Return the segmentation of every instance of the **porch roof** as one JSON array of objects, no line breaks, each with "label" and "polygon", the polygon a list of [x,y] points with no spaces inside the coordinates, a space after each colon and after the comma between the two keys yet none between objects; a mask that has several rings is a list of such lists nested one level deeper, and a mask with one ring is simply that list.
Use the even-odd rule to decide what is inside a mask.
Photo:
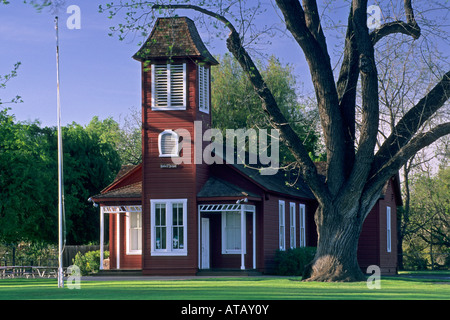
[{"label": "porch roof", "polygon": [[96,201],[101,200],[116,199],[121,198],[119,199],[141,198],[142,190],[142,182],[138,182],[133,184],[127,185],[123,187],[109,191],[92,197],[92,199]]},{"label": "porch roof", "polygon": [[202,198],[227,197],[252,197],[256,198],[261,199],[261,196],[244,189],[229,182],[213,176],[211,176],[204,185],[197,195],[197,197]]}]

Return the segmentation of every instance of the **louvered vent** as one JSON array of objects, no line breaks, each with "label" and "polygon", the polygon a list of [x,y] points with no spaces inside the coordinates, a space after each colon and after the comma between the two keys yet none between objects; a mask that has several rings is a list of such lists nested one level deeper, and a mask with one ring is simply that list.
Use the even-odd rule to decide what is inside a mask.
[{"label": "louvered vent", "polygon": [[178,137],[176,133],[172,131],[164,131],[164,132],[160,134],[160,138],[159,145],[160,156],[172,156],[177,155],[178,143]]},{"label": "louvered vent", "polygon": [[198,71],[199,83],[199,110],[200,110],[207,113],[209,112],[209,70],[203,66],[199,65]]},{"label": "louvered vent", "polygon": [[152,109],[157,110],[186,110],[186,64],[168,64],[166,65],[152,65]]}]

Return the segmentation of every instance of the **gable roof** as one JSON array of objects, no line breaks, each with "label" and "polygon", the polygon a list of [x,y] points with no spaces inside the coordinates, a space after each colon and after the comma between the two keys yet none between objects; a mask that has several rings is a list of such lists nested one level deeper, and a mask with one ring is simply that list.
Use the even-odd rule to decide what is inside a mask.
[{"label": "gable roof", "polygon": [[141,198],[142,190],[142,164],[137,165],[123,165],[117,174],[113,182],[101,191],[101,193],[97,195],[90,197],[95,201],[117,199],[129,199],[136,200]]},{"label": "gable roof", "polygon": [[208,62],[213,65],[217,65],[218,63],[208,50],[202,40],[193,21],[186,17],[175,17],[171,18],[158,18],[150,35],[144,44],[140,49],[132,58],[142,62],[144,61],[165,58],[195,57]]},{"label": "gable roof", "polygon": [[[280,168],[272,175],[267,175],[261,174],[261,169],[271,167],[260,163],[249,165],[238,163],[236,151],[225,146],[223,146],[223,153],[220,149],[216,150],[216,155],[222,158],[224,162],[237,172],[258,185],[266,191],[291,196],[309,199],[316,199],[310,189],[301,177],[296,174],[293,174],[293,170],[287,170]],[[226,163],[227,155],[231,153],[234,153],[234,163]],[[249,153],[245,151],[245,159],[250,159]],[[255,157],[254,158],[259,159],[259,157]]]}]

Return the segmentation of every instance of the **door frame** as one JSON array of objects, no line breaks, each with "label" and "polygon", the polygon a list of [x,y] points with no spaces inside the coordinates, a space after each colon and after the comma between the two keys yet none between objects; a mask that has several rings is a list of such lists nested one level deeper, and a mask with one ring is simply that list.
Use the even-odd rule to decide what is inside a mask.
[{"label": "door frame", "polygon": [[201,240],[200,249],[201,247],[200,254],[200,269],[210,269],[210,219],[208,218],[203,218],[202,216],[201,221]]}]

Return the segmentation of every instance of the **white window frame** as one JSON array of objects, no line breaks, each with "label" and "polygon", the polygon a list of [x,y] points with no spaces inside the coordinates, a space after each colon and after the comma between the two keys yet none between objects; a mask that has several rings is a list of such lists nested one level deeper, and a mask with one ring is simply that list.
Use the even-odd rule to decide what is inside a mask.
[{"label": "white window frame", "polygon": [[296,247],[296,204],[292,202],[290,202],[290,207],[289,211],[290,215],[290,248],[292,249]]},{"label": "white window frame", "polygon": [[[151,256],[187,256],[187,248],[188,244],[187,233],[187,199],[150,199],[151,213]],[[166,210],[166,249],[156,249],[155,215],[155,208],[156,204],[165,204]],[[173,225],[172,204],[183,204],[183,227],[184,249],[173,249]]]},{"label": "white window frame", "polygon": [[205,113],[209,114],[210,108],[210,69],[205,67],[206,66],[198,64],[198,86],[199,106],[199,110]]},{"label": "white window frame", "polygon": [[[168,64],[164,65],[160,64],[152,64],[151,69],[151,100],[152,110],[158,111],[175,110],[186,110],[187,106],[187,70],[186,63],[180,63],[176,64]],[[173,85],[171,79],[172,81],[172,71],[175,66],[179,66],[182,65],[183,71],[182,80],[183,82],[181,87],[182,91],[182,95],[183,102],[181,106],[172,104],[172,89]],[[159,72],[166,72],[165,76],[166,78],[166,87],[167,103],[162,105],[158,105],[157,100],[158,100],[157,96],[156,79],[157,76],[156,71],[156,66],[158,66],[159,70],[164,69],[164,71]],[[161,67],[165,66],[165,68]]]},{"label": "white window frame", "polygon": [[279,220],[279,249],[283,251],[287,250],[286,249],[286,239],[285,220],[285,201],[281,200],[279,200],[278,212]]},{"label": "white window frame", "polygon": [[126,254],[129,255],[141,255],[142,253],[142,249],[136,250],[131,249],[131,242],[130,238],[131,234],[131,229],[130,216],[131,214],[135,214],[139,215],[139,220],[140,224],[138,228],[138,237],[140,237],[141,241],[141,249],[142,247],[142,220],[143,216],[141,211],[136,211],[132,212],[126,212]]},{"label": "white window frame", "polygon": [[387,241],[387,252],[389,252],[390,254],[392,247],[392,239],[391,220],[391,207],[387,206],[386,211],[386,223]]},{"label": "white window frame", "polygon": [[[241,248],[237,249],[227,249],[227,239],[228,235],[227,231],[226,218],[227,214],[236,214],[238,218],[239,224],[238,222],[238,227],[239,229],[237,233],[239,236],[239,240],[238,242],[241,247],[242,245],[242,229],[243,227],[245,231],[246,226],[245,223],[246,219],[244,219],[244,226],[241,225],[241,211],[222,211],[221,215],[222,223],[222,254],[240,254],[242,253]],[[244,255],[246,252],[246,244],[244,247]],[[245,211],[243,214],[246,215]]]},{"label": "white window frame", "polygon": [[300,241],[299,246],[301,247],[305,247],[306,245],[306,228],[305,224],[306,208],[305,204],[300,204],[299,207],[299,211],[300,237]]},{"label": "white window frame", "polygon": [[[158,137],[158,143],[159,157],[179,157],[179,136],[175,131],[168,129],[160,133]],[[163,153],[162,142],[162,136],[169,134],[175,139],[175,144],[171,154],[167,154]]]}]

